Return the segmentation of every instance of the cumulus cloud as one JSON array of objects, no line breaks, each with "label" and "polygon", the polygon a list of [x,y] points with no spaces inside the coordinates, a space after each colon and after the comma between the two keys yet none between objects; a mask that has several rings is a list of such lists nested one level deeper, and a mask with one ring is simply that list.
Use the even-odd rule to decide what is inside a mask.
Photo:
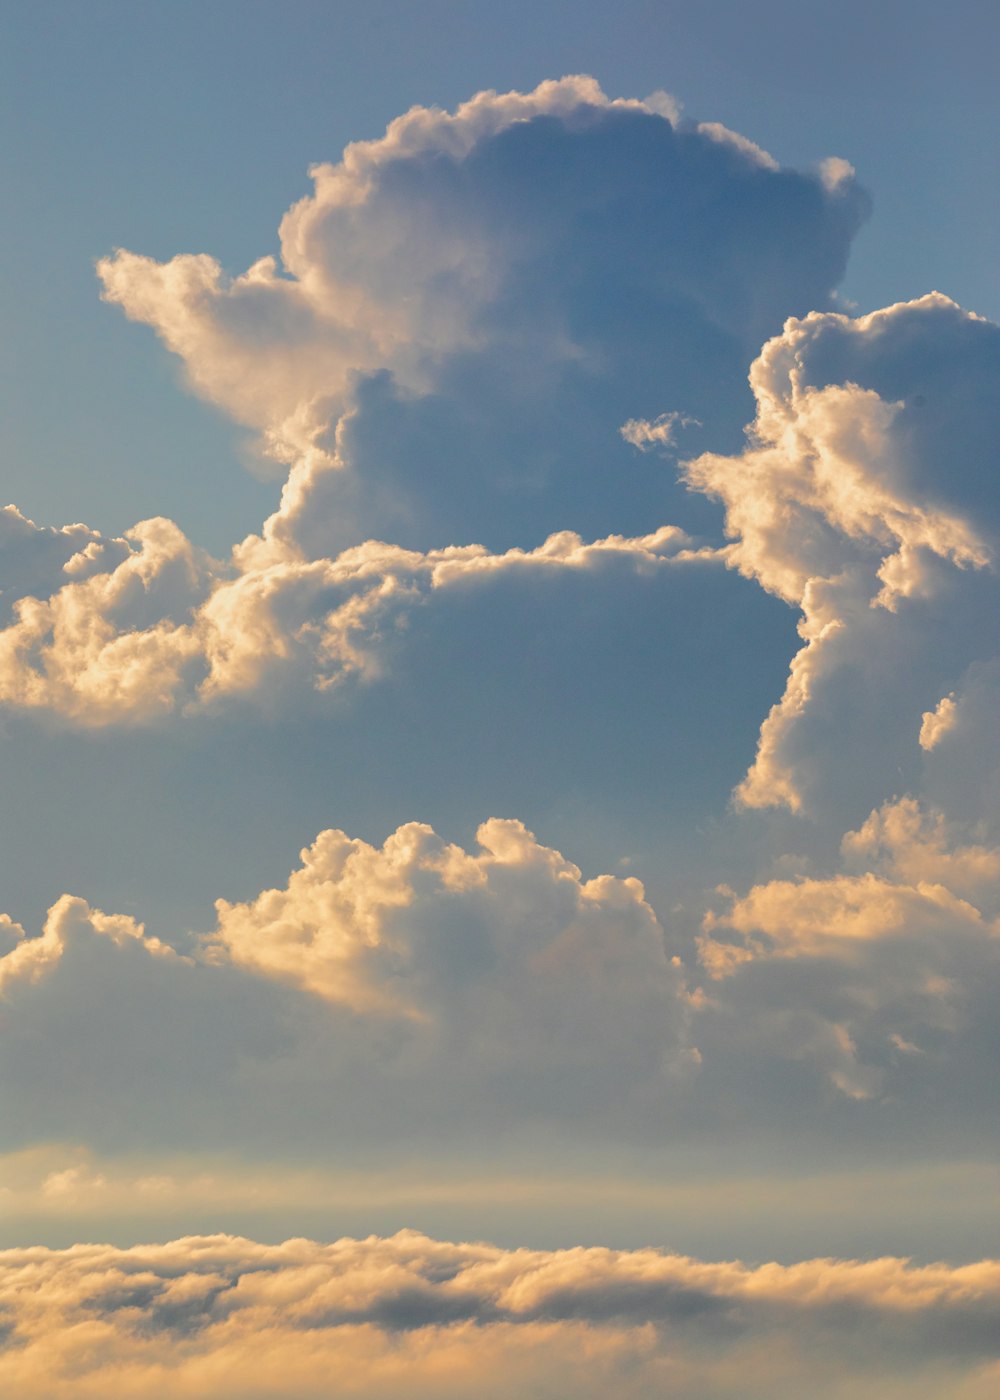
[{"label": "cumulus cloud", "polygon": [[[422,547],[498,534],[489,544],[531,543],[555,530],[640,532],[661,524],[662,478],[615,459],[614,427],[667,391],[692,414],[739,426],[746,363],[787,315],[827,306],[868,201],[854,181],[782,170],[754,144],[716,124],[683,123],[665,101],[609,100],[592,78],[568,77],[526,94],[483,92],[453,113],[417,107],[392,123],[383,138],[350,144],[339,163],[313,167],[314,190],[284,214],[280,250],[233,279],[208,255],[181,255],[163,264],[124,250],[98,264],[105,298],[154,329],[183,361],[193,388],[260,434],[266,453],[293,468],[288,494],[312,499],[313,526],[342,547],[372,535]],[[352,412],[364,451],[344,453],[340,430]]]},{"label": "cumulus cloud", "polygon": [[[127,917],[109,917],[66,895],[52,908],[42,936],[30,938],[8,919],[0,930],[13,946],[0,960],[0,986],[9,996],[0,1027],[5,1046],[2,1088],[10,1134],[38,1141],[42,1099],[63,1131],[71,1119],[91,1142],[115,1119],[114,1140],[136,1146],[149,1129],[145,1108],[156,1085],[153,1115],[163,1131],[185,1137],[225,1101],[230,1130],[245,1116],[262,1128],[261,1101],[300,1131],[322,1102],[321,1135],[363,1117],[379,1138],[411,1117],[431,1133],[454,1119],[492,1123],[536,1117],[585,1125],[610,1115],[637,1121],[689,1061],[687,996],[683,974],[638,880],[601,875],[589,880],[558,852],[539,843],[519,822],[492,820],[480,827],[478,851],[467,852],[417,823],[401,827],[378,848],[334,830],[320,833],[283,889],[266,890],[244,904],[219,900],[217,928],[179,956]],[[71,1073],[49,1036],[55,1019],[62,1038],[77,1035]],[[84,1118],[72,1110],[73,1083],[82,1077],[89,1086]],[[274,1057],[279,1062],[248,1082],[242,1066]],[[187,1074],[191,1064],[201,1065],[194,1085]]]},{"label": "cumulus cloud", "polygon": [[858,831],[847,833],[842,844],[844,855],[854,862],[868,864],[912,885],[924,881],[941,885],[993,909],[1000,894],[1000,849],[975,841],[968,841],[960,825],[948,819],[942,811],[927,807],[911,796],[887,803],[872,813]]},{"label": "cumulus cloud", "polygon": [[237,279],[226,279],[218,262],[206,255],[180,255],[164,265],[122,249],[97,266],[107,299],[121,305],[130,318],[153,325],[169,347],[184,359],[194,387],[242,421],[264,431],[270,452],[283,462],[325,453],[321,440],[347,398],[354,373],[392,366],[421,383],[420,359],[476,344],[479,310],[497,299],[514,262],[531,255],[534,229],[511,227],[491,201],[476,206],[484,177],[476,178],[475,153],[515,127],[543,119],[578,131],[624,113],[653,118],[672,131],[671,114],[638,101],[610,102],[593,79],[582,77],[542,83],[532,94],[482,92],[453,113],[417,107],[391,123],[383,139],[349,144],[340,163],[313,166],[314,192],[289,209],[281,224],[282,264],[266,256]]},{"label": "cumulus cloud", "polygon": [[[664,951],[664,931],[635,881],[587,879],[521,825],[494,819],[469,852],[414,822],[379,846],[325,831],[284,886],[218,903],[218,924],[193,961],[153,972],[140,926],[80,945],[83,972],[71,989],[62,900],[38,940],[10,922],[5,1028],[36,1051],[41,1032],[29,1033],[18,1000],[103,1003],[88,963],[123,953],[116,983],[128,1001],[125,952],[144,980],[134,1007],[161,999],[156,1044],[172,1074],[211,1043],[198,1107],[200,1131],[222,1097],[222,1086],[245,1117],[254,1034],[281,1045],[263,1095],[296,1131],[310,1115],[321,1134],[422,1119],[431,1134],[450,1116],[591,1118],[641,1101],[658,1133],[664,1066],[694,1068],[688,1040],[692,1005],[700,1005],[709,1116],[713,1079],[744,1056],[804,1064],[854,1099],[906,1096],[917,1067],[946,1063],[963,1032],[978,1033],[986,990],[995,985],[997,836],[951,801],[930,802],[915,778],[953,768],[965,734],[982,733],[995,646],[997,525],[987,461],[996,439],[997,330],[937,295],[854,320],[827,311],[865,201],[846,162],[826,161],[813,175],[780,170],[765,152],[716,124],[685,125],[667,102],[611,103],[590,79],[544,84],[532,94],[482,94],[454,114],[415,108],[380,138],[314,170],[315,189],[284,217],[281,253],[232,280],[207,256],[183,256],[162,264],[124,251],[101,264],[106,297],[152,327],[183,360],[195,389],[261,435],[267,451],[289,469],[279,504],[260,528],[220,561],[201,551],[169,520],[143,521],[122,540],[80,526],[42,530],[10,508],[1,521],[0,703],[99,729],[380,677],[417,632],[415,650],[473,599],[453,639],[470,671],[438,666],[438,740],[458,706],[492,705],[489,725],[536,673],[553,675],[541,751],[567,719],[568,653],[603,665],[602,641],[631,627],[639,643],[625,683],[656,698],[668,671],[676,686],[657,710],[678,747],[691,746],[675,694],[717,690],[729,734],[747,712],[751,673],[768,647],[731,605],[741,588],[774,611],[801,614],[800,645],[737,801],[748,808],[835,809],[823,839],[853,826],[839,866],[755,870],[745,848],[728,902],[701,930],[705,989],[687,994],[681,969]],[[700,422],[716,449],[682,464],[683,491],[651,449]],[[163,1008],[191,1006],[189,1045],[180,1046]],[[758,415],[740,452],[747,361]],[[669,949],[696,962],[680,904]],[[706,768],[727,740],[697,716]],[[602,744],[623,708],[593,705]],[[33,1075],[10,1091],[23,1122]],[[491,661],[508,692],[480,680]],[[754,733],[782,678],[746,725]],[[495,649],[497,615],[516,619]],[[108,1062],[98,1026],[93,1064]]]},{"label": "cumulus cloud", "polygon": [[920,750],[932,748],[951,724],[953,696],[939,697],[975,663],[995,654],[996,640],[988,620],[996,609],[997,518],[987,463],[996,443],[996,379],[1000,364],[1000,330],[936,294],[859,318],[817,313],[792,322],[764,347],[750,374],[759,409],[745,451],[736,458],[707,453],[683,465],[687,482],[723,502],[733,547],[728,562],[801,611],[802,647],[791,664],[786,690],[762,726],[757,757],[736,795],[746,807],[785,805],[795,811],[821,800],[840,783],[864,801],[866,780],[885,780],[893,766],[912,773]]},{"label": "cumulus cloud", "polygon": [[729,892],[729,908],[706,915],[700,946],[701,960],[715,982],[735,981],[734,1001],[742,1016],[786,1055],[819,1063],[837,1088],[855,1098],[875,1097],[909,1075],[908,1059],[915,1056],[947,1061],[956,1037],[989,1026],[989,1004],[1000,983],[1000,924],[997,920],[1000,849],[966,841],[941,812],[928,810],[908,796],[873,812],[859,830],[846,834],[842,846],[846,862],[864,873],[841,872],[823,878],[772,879],[739,896]]},{"label": "cumulus cloud", "polygon": [[0,1301],[5,1321],[0,1376],[7,1388],[28,1400],[117,1394],[125,1400],[149,1400],[167,1390],[195,1397],[300,1400],[328,1394],[332,1372],[339,1392],[363,1397],[509,1395],[543,1390],[585,1396],[658,1394],[691,1397],[770,1397],[780,1394],[986,1397],[995,1381],[997,1357],[994,1317],[1000,1285],[1000,1266],[991,1260],[956,1268],[941,1264],[917,1267],[894,1257],[861,1262],[818,1259],[789,1266],[708,1263],[651,1249],[628,1252],[589,1247],[557,1252],[438,1242],[408,1231],[389,1238],[343,1239],[327,1246],[302,1239],[269,1246],[230,1236],[192,1237],[124,1250],[96,1244],[0,1253]]},{"label": "cumulus cloud", "polygon": [[682,123],[667,99],[610,101],[591,78],[570,77],[523,94],[483,92],[453,113],[414,107],[381,138],[348,146],[340,162],[313,168],[314,188],[281,221],[281,262],[267,257],[233,280],[208,255],[182,255],[162,264],[123,250],[99,265],[105,297],[156,330],[183,360],[195,389],[261,434],[267,451],[290,468],[278,509],[224,561],[210,559],[167,520],[142,521],[124,540],[105,541],[81,525],[47,531],[9,511],[1,534],[12,614],[0,638],[0,701],[94,726],[139,721],[282,686],[286,675],[305,672],[320,688],[378,669],[380,643],[427,592],[494,569],[598,566],[600,554],[629,554],[641,570],[684,550],[667,501],[691,516],[691,501],[656,464],[629,453],[614,428],[667,391],[685,413],[628,419],[627,442],[665,445],[675,430],[710,418],[722,442],[742,421],[746,361],[787,314],[827,305],[867,201],[852,179],[783,171],[752,143],[718,125]]},{"label": "cumulus cloud", "polygon": [[[665,1141],[693,1116],[716,1133],[725,1121],[729,1080],[791,1062],[804,1068],[803,1093],[831,1086],[848,1101],[880,1100],[905,1117],[945,1086],[963,1083],[954,1112],[980,1121],[996,1086],[968,1071],[990,1037],[993,999],[1000,988],[1000,851],[939,812],[907,797],[878,809],[843,841],[842,870],[762,880],[740,895],[729,890],[706,917],[696,941],[704,984],[682,962],[688,947],[684,916],[661,923],[636,878],[584,877],[579,868],[515,821],[493,819],[480,826],[477,848],[466,850],[417,822],[401,826],[380,847],[333,829],[319,833],[285,883],[242,901],[218,900],[215,929],[186,941],[184,957],[147,935],[132,918],[106,916],[64,895],[35,939],[7,918],[2,929],[10,949],[1,959],[4,1112],[11,1144],[71,1132],[94,1146],[137,1149],[150,1134],[173,1143],[269,1140],[275,1121],[296,1152],[349,1135],[358,1146],[401,1133],[438,1142],[538,1122],[588,1138],[613,1124],[620,1141]],[[75,1046],[72,1067],[59,1049],[69,1036]],[[89,1085],[82,1113],[74,1085]],[[771,1113],[765,1092],[756,1112]]]},{"label": "cumulus cloud", "polygon": [[[217,562],[191,544],[173,523],[159,518],[136,525],[125,540],[96,541],[67,560],[48,597],[22,596],[13,604],[13,619],[0,633],[0,701],[14,708],[49,711],[86,726],[144,722],[178,710],[189,710],[295,683],[324,690],[349,675],[378,675],[384,639],[436,591],[527,569],[544,588],[546,576],[562,569],[599,574],[607,564],[622,563],[641,575],[671,564],[712,558],[712,551],[694,549],[682,530],[666,526],[638,539],[614,536],[588,543],[569,531],[551,537],[535,550],[512,549],[498,555],[476,544],[422,553],[372,541],[332,558],[304,559],[283,548],[242,550],[242,566]],[[46,546],[52,534],[18,516],[18,530]]]},{"label": "cumulus cloud", "polygon": [[[321,833],[284,889],[265,891],[249,904],[219,903],[215,950],[238,965],[297,986],[354,1012],[402,1018],[431,1034],[438,1076],[452,1078],[446,1064],[453,1056],[466,1074],[477,1064],[490,1077],[530,1068],[541,1086],[567,1070],[588,1067],[592,1105],[604,1098],[607,1084],[646,1084],[679,1055],[684,995],[679,969],[666,958],[663,933],[638,880],[602,876],[584,882],[580,870],[558,853],[539,844],[520,822],[493,819],[479,828],[477,854],[446,843],[427,826],[411,823],[392,834],[380,850],[335,830]],[[423,1053],[419,1032],[405,1053]]]},{"label": "cumulus cloud", "polygon": [[0,934],[6,947],[0,954],[0,997],[7,995],[18,982],[36,982],[53,970],[76,944],[93,939],[103,939],[120,948],[129,945],[140,947],[152,957],[172,959],[178,956],[173,949],[156,938],[146,935],[144,927],[129,916],[109,915],[90,907],[85,900],[64,894],[50,909],[41,935],[34,938],[27,937],[24,929],[7,915],[0,915]]},{"label": "cumulus cloud", "polygon": [[942,697],[934,709],[923,714],[918,738],[921,748],[929,752],[937,746],[948,732],[954,729],[957,719],[956,703],[953,694]]},{"label": "cumulus cloud", "polygon": [[[202,551],[196,550],[172,522],[156,518],[136,525],[125,540],[106,542],[96,539],[66,562],[52,592],[46,598],[23,593],[13,605],[13,618],[0,634],[0,700],[14,708],[49,710],[86,725],[145,720],[173,709],[179,692],[193,683],[199,670],[200,646],[190,614],[211,583],[217,567]],[[51,533],[25,522],[45,542]]]}]

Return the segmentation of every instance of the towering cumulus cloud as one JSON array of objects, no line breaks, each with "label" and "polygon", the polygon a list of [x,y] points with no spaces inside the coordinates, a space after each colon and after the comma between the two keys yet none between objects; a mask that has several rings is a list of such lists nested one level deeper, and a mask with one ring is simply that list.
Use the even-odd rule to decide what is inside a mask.
[{"label": "towering cumulus cloud", "polygon": [[164,265],[125,251],[99,264],[105,296],[153,327],[183,360],[195,389],[262,434],[267,453],[292,467],[281,518],[266,534],[314,553],[371,534],[422,547],[473,539],[499,544],[534,543],[546,532],[568,527],[590,534],[647,528],[664,489],[653,470],[616,471],[614,430],[624,418],[662,406],[737,425],[746,363],[787,315],[827,306],[867,203],[846,164],[807,175],[780,170],[765,152],[718,125],[680,124],[668,100],[610,101],[591,78],[565,78],[524,94],[483,93],[452,114],[417,107],[391,125],[383,139],[349,145],[340,163],[313,168],[315,190],[284,215],[280,263],[267,257],[233,280],[208,256],[179,256]]},{"label": "towering cumulus cloud", "polygon": [[729,562],[801,611],[802,648],[794,659],[785,692],[762,728],[757,758],[737,796],[748,806],[786,805],[794,809],[834,793],[842,803],[876,799],[894,771],[914,777],[923,751],[933,750],[956,724],[955,696],[998,651],[996,560],[1000,538],[994,465],[999,429],[1000,329],[938,295],[857,318],[813,313],[765,345],[750,374],[759,407],[748,448],[736,458],[707,454],[685,464],[688,483],[724,502],[727,530],[736,540]]},{"label": "towering cumulus cloud", "polygon": [[812,175],[783,171],[755,145],[717,125],[682,124],[666,99],[611,102],[591,79],[568,78],[525,95],[484,93],[452,114],[417,108],[392,124],[383,139],[349,146],[340,163],[314,169],[315,192],[288,211],[281,225],[282,265],[268,258],[231,280],[209,256],[180,256],[163,265],[124,251],[99,264],[106,297],[156,330],[184,361],[194,388],[261,433],[266,452],[291,468],[278,510],[225,561],[211,561],[167,521],[142,522],[125,540],[83,539],[59,569],[33,562],[54,559],[52,534],[21,520],[13,619],[0,637],[0,696],[9,705],[56,711],[86,725],[141,721],[237,695],[273,692],[289,674],[326,687],[347,674],[378,670],[375,644],[430,587],[522,563],[592,565],[610,548],[644,568],[678,552],[682,529],[702,531],[708,520],[652,455],[638,455],[616,427],[663,406],[677,436],[709,424],[720,443],[734,438],[746,410],[744,367],[789,313],[827,305],[867,202],[845,163],[827,163]]}]

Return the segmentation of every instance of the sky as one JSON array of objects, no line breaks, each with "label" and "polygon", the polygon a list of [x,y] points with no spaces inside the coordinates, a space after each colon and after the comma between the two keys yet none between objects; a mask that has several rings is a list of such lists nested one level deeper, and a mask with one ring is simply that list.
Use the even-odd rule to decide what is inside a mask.
[{"label": "sky", "polygon": [[0,1382],[23,1400],[491,1397],[983,1397],[998,1381],[997,993],[1000,988],[1000,748],[997,744],[1000,350],[993,61],[1000,23],[991,5],[585,4],[43,3],[3,10],[4,214],[0,571]]}]

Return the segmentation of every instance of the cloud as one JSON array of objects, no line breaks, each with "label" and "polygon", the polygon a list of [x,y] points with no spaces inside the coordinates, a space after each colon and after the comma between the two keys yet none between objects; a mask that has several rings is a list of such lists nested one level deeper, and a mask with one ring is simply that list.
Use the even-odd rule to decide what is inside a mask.
[{"label": "cloud", "polygon": [[206,255],[181,255],[165,264],[122,250],[97,265],[107,300],[120,304],[130,318],[153,325],[171,350],[183,357],[194,387],[243,422],[263,430],[271,453],[283,461],[325,455],[321,440],[348,396],[354,374],[391,366],[420,383],[420,360],[476,344],[478,312],[498,298],[514,264],[530,255],[538,231],[501,218],[495,194],[485,203],[477,154],[516,128],[536,122],[559,123],[585,140],[588,128],[628,113],[673,129],[670,115],[637,101],[610,102],[593,79],[573,77],[541,84],[532,94],[482,92],[453,113],[417,107],[393,122],[382,139],[351,143],[339,163],[313,166],[314,193],[288,210],[281,224],[282,266],[272,257],[261,258],[241,278],[226,279],[218,262]]},{"label": "cloud", "polygon": [[708,453],[683,464],[687,483],[724,503],[727,533],[735,540],[728,562],[801,611],[802,647],[792,662],[784,695],[762,725],[757,757],[736,797],[750,808],[783,805],[795,810],[840,800],[881,799],[891,772],[916,775],[921,747],[931,749],[949,725],[952,691],[969,666],[995,655],[996,562],[999,524],[987,463],[997,441],[996,384],[1000,361],[1000,330],[937,294],[858,318],[816,313],[789,324],[763,348],[750,373],[759,408],[747,448],[735,458]]},{"label": "cloud", "polygon": [[76,944],[93,939],[105,939],[118,948],[130,945],[140,947],[151,956],[168,959],[178,957],[173,949],[156,938],[146,936],[143,926],[129,916],[109,915],[89,907],[86,901],[64,894],[49,911],[41,936],[29,939],[22,927],[5,915],[0,915],[0,930],[8,947],[0,956],[0,997],[6,995],[19,982],[37,982],[58,965],[62,959]]},{"label": "cloud", "polygon": [[[83,725],[144,721],[171,711],[183,689],[192,686],[200,668],[199,639],[190,617],[218,569],[203,551],[196,550],[172,522],[158,518],[137,524],[124,540],[104,541],[95,536],[87,547],[67,561],[48,598],[23,593],[13,604],[13,619],[0,634],[0,700],[14,708],[49,710]],[[23,520],[22,533],[47,541],[51,533]]]},{"label": "cloud", "polygon": [[[283,889],[266,890],[244,904],[218,900],[216,930],[202,939],[186,939],[184,956],[145,934],[132,918],[107,916],[66,895],[52,908],[41,937],[30,938],[8,919],[2,929],[14,947],[0,959],[0,987],[8,994],[0,1027],[5,1046],[2,1088],[10,1141],[35,1142],[74,1123],[83,1140],[137,1146],[149,1132],[168,1141],[201,1140],[222,1103],[227,1132],[270,1135],[270,1114],[286,1120],[294,1143],[335,1137],[353,1122],[363,1139],[383,1139],[412,1119],[422,1134],[496,1130],[497,1124],[539,1118],[587,1127],[609,1117],[638,1122],[689,1061],[687,996],[679,961],[667,955],[663,931],[637,880],[601,875],[589,880],[557,851],[542,845],[518,822],[493,819],[479,829],[479,850],[469,853],[417,823],[399,828],[380,849],[335,830],[320,833]],[[80,1081],[88,1085],[84,1106],[74,1107]],[[74,1045],[72,1066],[64,1064],[67,1043]]]},{"label": "cloud", "polygon": [[[161,264],[124,250],[99,264],[105,297],[154,328],[184,362],[194,389],[261,434],[268,452],[291,468],[277,510],[224,561],[210,559],[166,519],[141,522],[123,539],[106,541],[79,525],[52,532],[11,514],[5,537],[13,615],[0,637],[0,702],[92,726],[142,722],[255,693],[271,701],[292,675],[325,689],[348,675],[375,674],[404,613],[434,590],[494,569],[598,568],[601,554],[628,554],[641,571],[703,534],[708,517],[655,461],[638,458],[615,430],[627,418],[629,442],[664,443],[675,427],[710,421],[719,443],[736,433],[745,412],[745,363],[788,314],[826,305],[868,201],[853,181],[782,170],[752,143],[718,125],[682,123],[668,100],[610,101],[591,78],[544,83],[531,94],[483,92],[452,114],[414,107],[377,140],[349,145],[340,162],[313,168],[314,189],[281,220],[281,264],[267,257],[233,280],[207,255],[183,255]],[[666,391],[680,408],[653,421],[641,417]]]},{"label": "cloud", "polygon": [[702,426],[698,420],[689,417],[678,411],[661,414],[654,420],[630,419],[620,428],[620,434],[625,441],[643,451],[648,450],[653,447],[667,448],[674,444],[677,430],[693,426]]},{"label": "cloud", "polygon": [[1000,905],[997,900],[1000,849],[960,841],[962,833],[938,811],[927,810],[909,796],[873,812],[859,830],[846,834],[842,846],[845,859],[864,873],[841,872],[822,878],[775,879],[754,886],[742,897],[729,892],[729,908],[706,915],[700,946],[701,961],[717,984],[733,981],[732,1002],[750,1040],[756,1035],[788,1057],[814,1061],[842,1093],[860,1099],[901,1092],[901,1084],[920,1079],[911,1059],[929,1057],[939,1068],[950,1060],[956,1081],[963,1075],[963,1041],[974,1043],[990,1023],[989,1003],[1000,985]]},{"label": "cloud", "polygon": [[[311,497],[312,538],[325,531],[322,555],[372,536],[420,548],[479,538],[496,547],[534,543],[553,531],[641,533],[662,523],[663,473],[631,465],[615,440],[615,428],[667,393],[687,414],[739,429],[746,363],[786,316],[828,306],[854,233],[867,214],[867,198],[848,174],[836,181],[781,169],[754,144],[718,125],[684,123],[663,99],[610,101],[591,77],[568,77],[525,94],[482,92],[453,114],[415,106],[376,140],[351,144],[338,163],[313,166],[314,189],[283,215],[280,252],[232,279],[207,255],[182,255],[162,264],[123,249],[98,264],[104,297],[155,330],[184,364],[193,389],[260,434],[265,453],[292,468],[284,515],[294,497]],[[343,428],[353,413],[359,451],[344,451]]]},{"label": "cloud", "polygon": [[957,823],[949,821],[940,810],[929,809],[911,796],[887,803],[872,813],[860,829],[845,836],[842,846],[846,858],[863,863],[872,862],[898,879],[915,885],[922,881],[940,884],[965,897],[986,902],[986,907],[995,908],[1000,885],[1000,849],[977,842],[962,843],[964,834]]},{"label": "cloud", "polygon": [[339,1393],[362,1397],[507,1395],[560,1389],[581,1396],[662,1394],[690,1397],[761,1397],[806,1392],[820,1396],[986,1396],[996,1373],[995,1312],[1000,1276],[997,1262],[916,1267],[895,1257],[860,1262],[817,1259],[790,1266],[711,1263],[649,1249],[628,1252],[589,1247],[556,1252],[437,1242],[410,1231],[389,1238],[343,1239],[327,1246],[302,1239],[269,1246],[230,1236],[192,1237],[124,1250],[98,1244],[0,1253],[0,1301],[7,1331],[0,1354],[0,1380],[25,1400],[97,1397],[111,1389],[125,1400],[146,1400],[167,1390],[193,1397],[301,1400],[326,1394],[334,1371]]},{"label": "cloud", "polygon": [[61,528],[38,527],[12,505],[0,509],[0,603],[5,623],[9,619],[12,605],[19,599],[29,595],[45,597],[70,580],[80,581],[93,572],[106,571],[122,561],[129,552],[124,541],[103,539],[98,533],[81,524],[68,525]]},{"label": "cloud", "polygon": [[[248,905],[219,901],[213,948],[237,965],[293,985],[355,1013],[401,1019],[412,1024],[402,1054],[424,1058],[429,1035],[434,1063],[426,1071],[443,1083],[473,1072],[498,1082],[507,1074],[532,1073],[531,1098],[541,1110],[547,1090],[559,1097],[558,1081],[582,1105],[594,1109],[612,1092],[628,1095],[630,1085],[647,1086],[681,1053],[684,995],[679,970],[665,956],[664,935],[638,881],[601,876],[589,881],[559,853],[543,846],[518,822],[493,819],[480,827],[475,855],[446,843],[427,826],[411,823],[392,834],[380,850],[337,831],[325,831],[303,854],[285,889],[265,891]],[[586,1071],[587,1083],[573,1086],[566,1076]]]},{"label": "cloud", "polygon": [[923,714],[918,738],[921,748],[928,752],[933,750],[947,733],[955,727],[957,715],[954,694],[942,697],[934,709]]},{"label": "cloud", "polygon": [[[599,574],[608,565],[622,564],[642,576],[670,564],[712,559],[712,551],[695,551],[682,531],[666,526],[639,538],[610,537],[587,543],[570,531],[551,537],[535,550],[511,549],[498,556],[475,544],[422,553],[372,541],[332,558],[304,559],[279,550],[243,551],[244,568],[222,564],[195,548],[172,522],[160,519],[137,524],[124,540],[100,541],[69,560],[49,597],[22,596],[13,604],[14,618],[0,633],[0,700],[15,709],[50,711],[84,726],[144,723],[178,710],[190,710],[297,684],[324,690],[350,675],[377,676],[384,644],[409,613],[439,590],[530,570],[543,588],[552,572],[564,569]],[[47,542],[51,534],[18,517],[21,531]]]},{"label": "cloud", "polygon": [[[81,1058],[106,1073],[113,1023],[123,1045],[136,1033],[123,1007],[156,1006],[157,1076],[178,1078],[157,1130],[202,1131],[228,1095],[240,1140],[254,1136],[249,1078],[296,1141],[521,1122],[535,1115],[665,1134],[689,1112],[723,1122],[719,1078],[742,1061],[796,1063],[808,1092],[831,1082],[848,1096],[919,1105],[929,1077],[954,1075],[982,1029],[982,998],[993,983],[995,832],[943,792],[970,732],[983,734],[995,641],[997,520],[985,461],[995,438],[996,329],[937,295],[854,320],[825,311],[867,201],[844,161],[798,175],[724,127],[686,124],[664,102],[610,104],[591,80],[571,79],[524,94],[483,94],[453,115],[419,109],[314,174],[315,188],[282,221],[282,255],[231,281],[204,255],[156,263],[125,252],[101,264],[106,294],[180,354],[196,389],[254,430],[289,471],[276,510],[225,559],[210,558],[167,519],[146,520],[115,541],[79,525],[49,531],[8,510],[0,702],[94,730],[253,706],[271,712],[394,674],[368,706],[322,702],[344,761],[339,795],[412,763],[421,795],[452,787],[439,831],[467,833],[484,811],[553,812],[574,802],[593,838],[592,794],[606,815],[615,794],[657,861],[661,923],[638,888],[605,874],[592,880],[517,823],[488,821],[469,851],[404,818],[428,806],[395,799],[391,820],[337,821],[368,834],[399,828],[381,845],[322,831],[284,887],[226,892],[210,942],[169,972],[106,943],[82,951],[72,986],[62,943],[19,937],[6,1013],[26,1079],[8,1081],[18,1123],[52,1060],[37,1051],[48,998],[75,1016],[111,1004]],[[815,834],[775,824],[707,834],[692,869],[671,868],[659,837],[738,779],[761,721],[757,758],[737,790],[738,804],[821,814]],[[507,767],[536,803],[483,801],[472,818],[445,770],[460,749],[481,785]],[[698,422],[715,449],[668,471],[661,450]],[[704,876],[740,886],[700,929],[690,896]],[[759,411],[741,451],[746,364],[768,335],[749,378]],[[709,977],[692,1001],[674,954],[694,968],[699,945]],[[772,617],[802,617],[783,699],[788,633]],[[122,1072],[106,1075],[118,1111],[136,1097]],[[200,1054],[204,1068],[187,1104],[177,1087]],[[850,826],[838,867],[821,850]],[[187,1044],[168,1024],[186,1006]],[[702,1070],[688,1042],[694,1004]]]},{"label": "cloud", "polygon": [[[755,1133],[764,1143],[803,1094],[812,1107],[795,1118],[798,1142],[830,1126],[813,1118],[826,1090],[859,1104],[876,1099],[901,1133],[921,1122],[927,1100],[949,1095],[942,1123],[988,1125],[996,1085],[988,1074],[993,1000],[1000,986],[999,852],[941,813],[907,797],[876,811],[844,839],[842,870],[760,880],[741,895],[726,890],[692,937],[691,915],[675,908],[662,924],[636,878],[591,877],[515,820],[487,820],[472,850],[442,839],[428,824],[407,823],[378,846],[331,828],[319,834],[285,882],[242,901],[218,899],[213,930],[175,940],[183,956],[147,935],[132,918],[105,916],[67,895],[57,902],[37,939],[5,920],[10,951],[0,960],[3,1109],[11,1145],[71,1134],[102,1150],[137,1150],[147,1139],[172,1145],[245,1142],[258,1152],[278,1134],[298,1161],[335,1146],[340,1161],[403,1135],[429,1150],[542,1126],[571,1140],[665,1143],[695,1124],[713,1140],[725,1129],[732,1086],[754,1078]],[[782,1065],[799,1066],[799,1089],[782,1088]]]}]

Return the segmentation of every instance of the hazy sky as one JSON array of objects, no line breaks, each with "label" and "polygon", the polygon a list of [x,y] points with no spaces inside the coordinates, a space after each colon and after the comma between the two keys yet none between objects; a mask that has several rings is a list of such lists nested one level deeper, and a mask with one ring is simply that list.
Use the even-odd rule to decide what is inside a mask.
[{"label": "hazy sky", "polygon": [[953,1397],[984,1400],[997,1386],[997,1071],[1000,926],[999,289],[996,271],[996,14],[987,4],[765,5],[177,4],[10,5],[4,13],[3,457],[9,506],[0,516],[0,1042],[0,1381],[23,1400],[450,1396]]}]

